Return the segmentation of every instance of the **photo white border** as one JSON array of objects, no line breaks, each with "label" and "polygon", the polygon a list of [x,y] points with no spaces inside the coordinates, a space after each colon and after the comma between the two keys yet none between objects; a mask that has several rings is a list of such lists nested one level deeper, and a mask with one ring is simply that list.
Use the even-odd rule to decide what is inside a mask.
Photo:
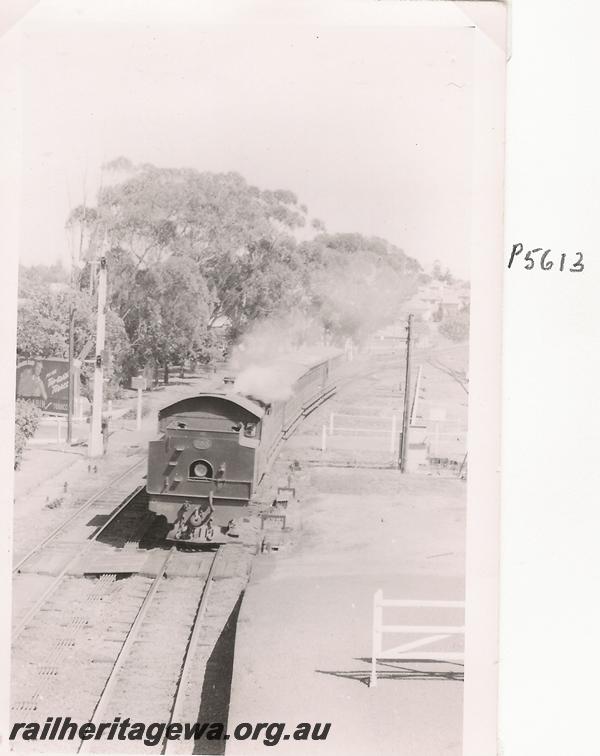
[{"label": "photo white border", "polygon": [[[473,27],[475,38],[474,51],[475,85],[472,231],[471,284],[472,288],[471,321],[469,424],[469,504],[467,510],[467,575],[466,579],[467,619],[463,752],[465,756],[485,756],[496,752],[499,477],[502,240],[504,91],[505,52],[495,39],[477,27],[471,13],[474,4],[443,1],[400,3],[387,2],[374,4],[371,0],[290,1],[279,4],[275,23],[295,23],[295,7],[305,24],[308,19],[327,24]],[[20,180],[19,33],[18,23],[0,39],[0,120],[3,136],[1,143],[3,170],[0,187],[1,212],[5,249],[18,249],[20,220],[19,184]],[[2,528],[5,559],[3,575],[5,606],[9,606],[11,553],[12,489],[14,367],[11,358],[2,364],[0,402],[7,431],[0,438],[5,485],[3,501],[7,527]],[[7,254],[2,280],[2,342],[8,356],[15,353],[16,283],[18,260]],[[205,2],[202,7],[209,23],[229,23],[233,20],[224,3]],[[8,670],[10,647],[10,615],[5,612],[0,625],[3,669]],[[0,691],[0,729],[6,734],[9,674],[3,674]],[[261,8],[273,11],[273,2],[249,1],[247,23],[265,23]],[[499,15],[496,24],[504,24],[505,7],[500,3],[483,3]]]}]

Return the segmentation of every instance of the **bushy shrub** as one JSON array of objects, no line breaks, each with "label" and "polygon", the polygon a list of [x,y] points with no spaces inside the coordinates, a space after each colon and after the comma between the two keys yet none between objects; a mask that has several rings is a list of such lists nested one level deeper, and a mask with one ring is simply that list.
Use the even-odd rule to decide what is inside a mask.
[{"label": "bushy shrub", "polygon": [[32,403],[26,400],[20,399],[16,401],[15,420],[15,454],[14,469],[17,470],[21,464],[23,452],[28,439],[33,436],[39,424],[41,416],[41,410]]},{"label": "bushy shrub", "polygon": [[15,440],[14,463],[14,469],[17,470],[19,469],[22,459],[23,451],[25,447],[27,440],[21,429],[17,426],[15,430]]},{"label": "bushy shrub", "polygon": [[455,316],[446,319],[439,325],[439,333],[452,341],[458,342],[462,342],[467,340],[469,336],[469,312],[460,312]]}]

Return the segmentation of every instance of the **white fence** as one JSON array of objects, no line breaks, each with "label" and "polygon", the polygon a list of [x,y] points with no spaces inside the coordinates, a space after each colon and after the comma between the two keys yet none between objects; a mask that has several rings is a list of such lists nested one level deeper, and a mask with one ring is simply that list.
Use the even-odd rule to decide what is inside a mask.
[{"label": "white fence", "polygon": [[[414,651],[456,635],[464,635],[464,625],[425,625],[393,624],[385,625],[383,621],[383,612],[386,607],[446,609],[464,610],[465,605],[464,601],[416,600],[400,600],[384,599],[382,590],[378,590],[374,595],[373,613],[372,644],[370,687],[375,687],[377,683],[377,671],[376,667],[378,659],[443,661],[464,660],[464,650],[444,650]],[[391,634],[411,636],[418,635],[423,637],[407,641],[390,649],[383,649],[383,638],[384,634]]]},{"label": "white fence", "polygon": [[331,412],[329,418],[329,423],[322,426],[321,448],[324,453],[335,438],[363,438],[372,441],[380,441],[393,454],[398,444],[398,418],[396,414],[386,416],[364,415],[347,413]]}]

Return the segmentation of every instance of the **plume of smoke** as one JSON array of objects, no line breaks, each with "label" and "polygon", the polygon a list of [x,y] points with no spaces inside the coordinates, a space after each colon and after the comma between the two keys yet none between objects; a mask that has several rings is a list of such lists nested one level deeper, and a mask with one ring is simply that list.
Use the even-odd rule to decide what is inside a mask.
[{"label": "plume of smoke", "polygon": [[266,403],[270,403],[278,401],[285,401],[291,397],[293,385],[297,377],[293,370],[286,369],[284,365],[250,365],[239,374],[234,385],[234,391],[252,397]]},{"label": "plume of smoke", "polygon": [[367,250],[353,254],[331,253],[328,265],[314,273],[302,312],[293,311],[258,322],[244,336],[233,350],[230,365],[238,375],[234,388],[238,392],[252,396],[264,402],[284,400],[291,395],[294,383],[307,367],[330,355],[332,351],[330,344],[335,343],[342,347],[350,340],[360,344],[370,334],[393,320],[404,296],[412,284],[409,279],[403,280],[390,265],[384,265],[379,258]]},{"label": "plume of smoke", "polygon": [[294,383],[305,371],[307,366],[327,357],[332,350],[325,345],[322,327],[308,316],[298,313],[290,313],[277,319],[273,318],[261,321],[253,326],[233,350],[229,366],[238,373],[234,386],[236,392],[256,398],[265,403],[284,401],[291,397]]},{"label": "plume of smoke", "polygon": [[230,361],[231,367],[235,370],[241,370],[250,365],[270,363],[307,353],[317,353],[325,351],[324,333],[322,326],[312,318],[300,312],[293,312],[259,321],[245,333],[241,340],[233,349]]}]

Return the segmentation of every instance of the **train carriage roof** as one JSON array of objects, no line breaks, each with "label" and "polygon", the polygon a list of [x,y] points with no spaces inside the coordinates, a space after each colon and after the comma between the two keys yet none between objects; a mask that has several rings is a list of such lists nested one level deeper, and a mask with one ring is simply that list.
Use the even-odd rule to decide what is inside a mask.
[{"label": "train carriage roof", "polygon": [[264,406],[240,394],[229,392],[204,392],[194,396],[188,397],[180,400],[159,410],[158,417],[160,421],[171,416],[188,412],[192,412],[200,410],[202,404],[208,399],[216,400],[239,407],[253,415],[256,420],[260,420],[265,414]]}]

